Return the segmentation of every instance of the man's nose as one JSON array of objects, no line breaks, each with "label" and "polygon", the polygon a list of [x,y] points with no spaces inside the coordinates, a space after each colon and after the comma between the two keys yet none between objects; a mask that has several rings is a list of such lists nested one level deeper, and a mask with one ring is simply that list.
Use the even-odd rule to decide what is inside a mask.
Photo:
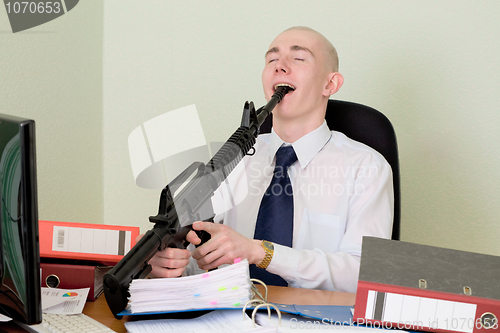
[{"label": "man's nose", "polygon": [[281,73],[286,74],[290,72],[290,69],[284,61],[280,61],[276,63],[275,72],[276,74]]}]

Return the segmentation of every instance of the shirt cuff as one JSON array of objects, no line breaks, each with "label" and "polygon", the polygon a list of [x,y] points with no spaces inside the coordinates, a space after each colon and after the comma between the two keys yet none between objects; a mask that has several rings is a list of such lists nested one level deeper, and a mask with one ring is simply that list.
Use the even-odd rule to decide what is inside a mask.
[{"label": "shirt cuff", "polygon": [[268,272],[279,275],[285,280],[290,283],[295,277],[297,272],[300,254],[300,251],[295,249],[278,244],[274,243],[274,251],[272,260],[267,269]]}]

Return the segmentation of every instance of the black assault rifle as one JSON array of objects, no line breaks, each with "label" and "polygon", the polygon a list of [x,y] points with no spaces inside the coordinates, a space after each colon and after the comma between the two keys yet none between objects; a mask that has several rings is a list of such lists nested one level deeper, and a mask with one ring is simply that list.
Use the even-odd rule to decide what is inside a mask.
[{"label": "black assault rifle", "polygon": [[[111,311],[115,317],[120,318],[118,314],[126,308],[129,294],[128,289],[130,284],[133,279],[145,278],[151,271],[151,267],[148,262],[156,252],[161,251],[168,247],[185,249],[189,243],[185,240],[187,234],[192,228],[192,223],[196,221],[213,221],[214,214],[211,199],[215,191],[242,159],[252,148],[259,133],[259,129],[265,119],[291,88],[280,86],[266,105],[257,114],[253,102],[245,102],[241,125],[206,165],[200,162],[195,162],[180,174],[163,189],[160,196],[158,214],[148,219],[155,224],[125,256],[104,276],[103,285],[105,297]],[[210,235],[203,231],[196,231],[203,243],[210,239]]]}]

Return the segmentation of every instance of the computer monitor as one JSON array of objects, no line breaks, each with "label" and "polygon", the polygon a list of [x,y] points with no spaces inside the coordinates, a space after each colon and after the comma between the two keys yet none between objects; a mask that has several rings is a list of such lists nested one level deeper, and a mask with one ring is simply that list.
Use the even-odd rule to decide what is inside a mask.
[{"label": "computer monitor", "polygon": [[35,141],[35,121],[7,115],[0,114],[0,250],[0,313],[20,322],[28,324],[40,323],[42,319],[41,301],[40,260],[39,253],[37,191]]}]

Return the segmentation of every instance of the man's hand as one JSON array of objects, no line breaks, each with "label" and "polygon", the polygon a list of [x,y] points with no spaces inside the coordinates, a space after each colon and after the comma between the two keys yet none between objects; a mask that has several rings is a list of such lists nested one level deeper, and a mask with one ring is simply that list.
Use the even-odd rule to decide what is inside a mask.
[{"label": "man's hand", "polygon": [[[177,277],[181,276],[189,262],[189,258],[191,257],[191,252],[186,249],[170,248],[166,248],[165,250],[157,252],[149,261],[149,263],[152,267],[152,272],[151,270],[150,276],[155,277],[162,277],[166,278]],[[142,234],[135,239],[137,243],[143,236]],[[190,231],[195,237],[197,236],[194,232]],[[193,237],[192,235],[189,237]]]},{"label": "man's hand", "polygon": [[[192,254],[193,258],[196,259],[199,267],[206,270],[218,267],[223,264],[232,264],[236,258],[247,259],[250,264],[259,264],[265,256],[265,252],[261,245],[261,241],[247,238],[226,225],[207,222],[194,222],[193,229],[198,231],[203,230],[207,232],[211,235],[211,239],[203,245],[198,247]],[[199,239],[193,232],[194,236],[188,233],[187,240],[196,245],[200,243]]]}]

